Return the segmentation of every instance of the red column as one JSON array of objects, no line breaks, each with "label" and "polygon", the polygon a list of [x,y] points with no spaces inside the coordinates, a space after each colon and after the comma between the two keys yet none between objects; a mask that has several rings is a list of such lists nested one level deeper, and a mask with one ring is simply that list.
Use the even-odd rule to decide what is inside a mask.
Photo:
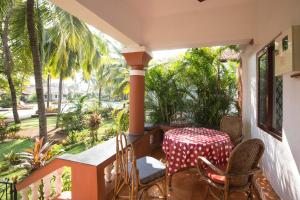
[{"label": "red column", "polygon": [[144,81],[145,71],[146,66],[147,67],[148,63],[151,59],[151,56],[146,52],[131,52],[129,53],[123,53],[124,56],[128,65],[131,66],[130,73],[130,84],[129,107],[129,134],[138,135],[144,133],[144,101],[145,85]]}]

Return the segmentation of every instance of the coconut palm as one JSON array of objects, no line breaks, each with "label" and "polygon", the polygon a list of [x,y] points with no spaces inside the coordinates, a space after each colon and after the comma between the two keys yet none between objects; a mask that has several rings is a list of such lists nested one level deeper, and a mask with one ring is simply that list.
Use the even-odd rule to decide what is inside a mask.
[{"label": "coconut palm", "polygon": [[39,43],[38,36],[36,28],[35,9],[35,1],[33,0],[27,0],[27,25],[28,33],[30,44],[32,54],[34,73],[36,91],[38,107],[39,123],[39,134],[40,138],[44,138],[44,141],[47,141],[47,121],[45,113],[44,95],[43,86],[43,80],[42,75],[43,69],[41,60]]},{"label": "coconut palm", "polygon": [[85,78],[88,79],[91,71],[94,57],[96,57],[96,52],[94,46],[94,42],[93,35],[85,23],[82,22],[77,18],[54,6],[49,9],[52,11],[52,21],[51,26],[47,30],[49,39],[46,43],[46,46],[49,46],[50,52],[50,58],[48,64],[47,64],[50,68],[52,75],[59,77],[59,94],[58,107],[57,128],[59,124],[59,118],[61,111],[62,96],[63,80],[69,77],[74,75],[78,70],[82,70]]},{"label": "coconut palm", "polygon": [[17,98],[16,91],[14,83],[12,76],[12,72],[14,68],[14,62],[12,56],[11,50],[9,44],[9,25],[12,14],[13,8],[13,3],[15,3],[11,0],[1,0],[0,5],[0,22],[1,20],[0,27],[0,32],[2,44],[2,56],[4,61],[3,64],[3,71],[7,79],[10,91],[11,98],[12,102],[13,114],[15,123],[20,123],[20,121],[17,109]]}]

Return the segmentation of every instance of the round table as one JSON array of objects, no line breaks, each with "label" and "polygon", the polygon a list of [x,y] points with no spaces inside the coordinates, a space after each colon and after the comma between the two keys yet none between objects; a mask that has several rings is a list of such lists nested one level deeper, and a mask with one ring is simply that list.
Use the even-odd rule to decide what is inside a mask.
[{"label": "round table", "polygon": [[171,175],[183,169],[192,167],[196,167],[197,161],[198,156],[203,156],[216,165],[223,165],[227,163],[230,153],[233,147],[233,145],[228,134],[220,131],[204,128],[177,128],[169,130],[165,134],[163,144],[163,151],[165,152],[168,163],[168,175]]}]

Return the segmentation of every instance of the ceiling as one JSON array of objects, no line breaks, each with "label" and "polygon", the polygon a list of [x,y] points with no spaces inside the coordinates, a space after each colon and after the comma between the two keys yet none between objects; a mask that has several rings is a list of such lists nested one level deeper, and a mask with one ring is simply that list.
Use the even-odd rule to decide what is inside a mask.
[{"label": "ceiling", "polygon": [[134,48],[141,46],[145,46],[148,50],[156,50],[197,47],[232,44],[245,44],[253,38],[255,33],[255,20],[256,0],[207,0],[201,3],[197,0],[67,0],[51,0],[56,4],[67,11],[97,28],[118,40],[127,47]]}]

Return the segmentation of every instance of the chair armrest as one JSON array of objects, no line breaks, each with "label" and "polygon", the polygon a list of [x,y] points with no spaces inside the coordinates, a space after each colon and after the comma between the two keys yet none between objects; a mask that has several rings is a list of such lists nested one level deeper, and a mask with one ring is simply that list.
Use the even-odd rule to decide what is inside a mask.
[{"label": "chair armrest", "polygon": [[197,160],[197,165],[199,172],[203,177],[204,173],[202,166],[199,165],[202,163],[203,163],[213,170],[214,171],[220,175],[221,175],[225,176],[225,172],[224,172],[220,169],[214,165],[204,157],[203,156],[199,156]]}]

